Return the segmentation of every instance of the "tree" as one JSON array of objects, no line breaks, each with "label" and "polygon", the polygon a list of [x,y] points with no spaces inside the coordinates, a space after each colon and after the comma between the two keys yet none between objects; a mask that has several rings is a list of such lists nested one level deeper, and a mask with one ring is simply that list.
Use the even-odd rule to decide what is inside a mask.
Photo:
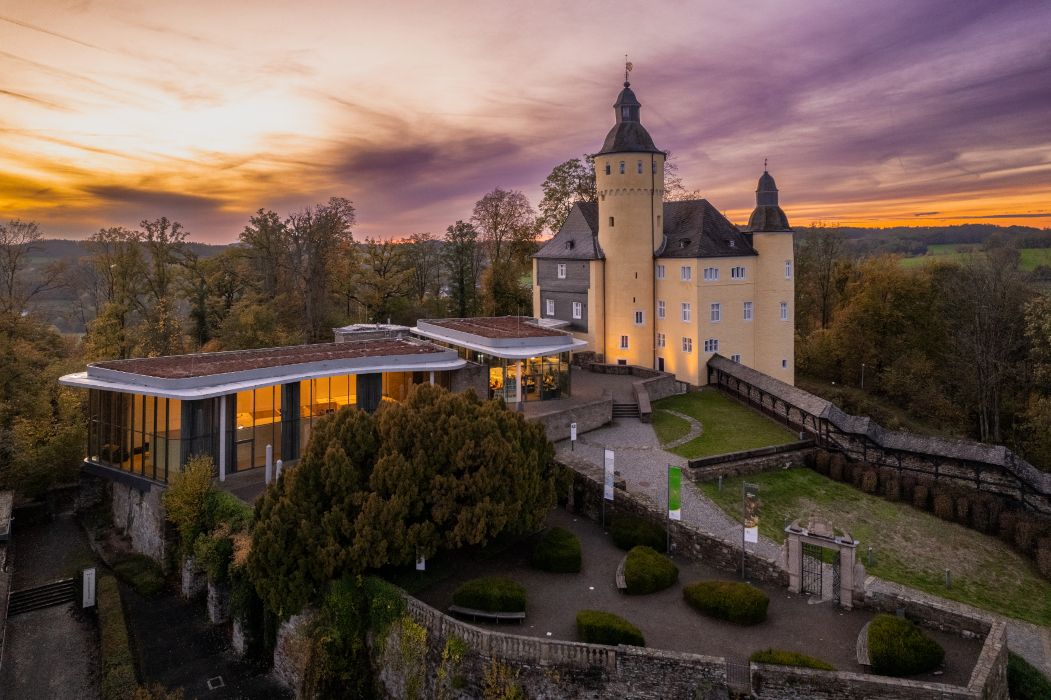
[{"label": "tree", "polygon": [[345,198],[333,197],[326,204],[292,213],[286,223],[290,251],[291,272],[295,285],[295,292],[302,312],[300,316],[303,334],[307,342],[317,342],[328,339],[330,334],[330,318],[333,308],[331,291],[333,286],[333,264],[343,249],[353,243],[351,228],[355,222],[355,210],[351,202]]},{"label": "tree", "polygon": [[405,246],[391,241],[379,241],[369,238],[361,250],[361,258],[356,277],[353,299],[363,306],[370,321],[380,323],[394,316],[412,287],[412,270],[407,267]]},{"label": "tree", "polygon": [[804,332],[814,328],[827,329],[831,322],[833,313],[842,297],[846,283],[849,278],[850,264],[845,255],[846,240],[839,228],[828,228],[817,226],[799,231],[796,235],[795,265],[796,269],[797,329]]},{"label": "tree", "polygon": [[239,237],[240,242],[245,245],[246,256],[254,274],[252,278],[256,291],[265,299],[275,299],[282,290],[280,285],[287,259],[289,248],[289,234],[286,223],[282,221],[276,212],[260,208],[250,219],[249,225],[244,228]]},{"label": "tree", "polygon": [[418,305],[422,305],[428,299],[436,298],[439,294],[441,283],[441,244],[431,233],[417,233],[411,235],[408,240],[402,243],[404,247],[403,254],[404,263],[409,272],[409,283],[412,295]]},{"label": "tree", "polygon": [[523,193],[515,190],[507,191],[498,187],[485,195],[475,204],[472,216],[472,222],[478,230],[490,264],[506,261],[517,267],[521,267],[524,257],[531,253],[531,247],[539,233],[540,227],[536,214]]},{"label": "tree", "polygon": [[557,232],[564,223],[575,202],[597,202],[594,156],[586,154],[581,158],[576,158],[563,162],[554,168],[541,185],[543,196],[539,206],[542,225],[553,233]]},{"label": "tree", "polygon": [[445,242],[443,262],[448,275],[453,312],[462,318],[473,315],[477,309],[477,292],[481,267],[481,248],[478,242],[478,233],[472,224],[459,221],[448,227],[444,240]]},{"label": "tree", "polygon": [[37,223],[12,220],[5,224],[0,223],[0,313],[20,313],[26,310],[29,300],[41,293],[61,286],[60,277],[65,269],[59,263],[34,272],[36,278],[32,283],[27,280],[32,253],[39,248],[42,236]]}]

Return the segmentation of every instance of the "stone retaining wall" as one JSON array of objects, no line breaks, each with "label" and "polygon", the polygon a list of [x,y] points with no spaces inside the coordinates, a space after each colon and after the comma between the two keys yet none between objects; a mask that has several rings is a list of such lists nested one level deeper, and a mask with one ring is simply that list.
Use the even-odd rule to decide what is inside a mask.
[{"label": "stone retaining wall", "polygon": [[811,440],[778,447],[782,449],[769,448],[725,455],[719,457],[691,460],[685,474],[696,482],[714,481],[719,477],[730,478],[781,469],[804,467],[807,455],[816,451]]},{"label": "stone retaining wall", "polygon": [[530,416],[529,421],[543,424],[548,439],[554,442],[570,438],[570,424],[576,421],[578,428],[578,435],[602,427],[612,421],[612,409],[613,403],[611,398],[603,398],[586,403],[575,405],[570,408],[555,410]]},{"label": "stone retaining wall", "polygon": [[111,482],[113,524],[120,533],[130,537],[134,551],[150,556],[163,566],[165,565],[167,545],[165,534],[165,518],[162,497],[163,489],[157,488],[141,491],[133,487],[117,482]]}]

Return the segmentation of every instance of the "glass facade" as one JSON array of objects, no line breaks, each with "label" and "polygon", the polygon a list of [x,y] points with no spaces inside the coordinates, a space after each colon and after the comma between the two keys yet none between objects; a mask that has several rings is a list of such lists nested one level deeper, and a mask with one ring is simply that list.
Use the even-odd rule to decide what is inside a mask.
[{"label": "glass facade", "polygon": [[[182,433],[183,402],[173,399],[97,390],[89,390],[88,409],[88,458],[94,462],[153,479],[165,481],[170,470],[179,469],[184,453],[189,451],[192,445],[184,445]],[[208,433],[204,438],[210,442],[213,436]]]},{"label": "glass facade", "polygon": [[508,403],[566,398],[570,396],[570,352],[518,360],[502,358],[450,345],[457,350],[462,358],[488,368],[489,376],[489,398],[502,397]]}]

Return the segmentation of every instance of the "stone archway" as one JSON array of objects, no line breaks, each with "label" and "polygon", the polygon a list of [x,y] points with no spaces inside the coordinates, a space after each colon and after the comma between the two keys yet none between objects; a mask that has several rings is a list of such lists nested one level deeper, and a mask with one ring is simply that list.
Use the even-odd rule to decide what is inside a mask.
[{"label": "stone archway", "polygon": [[828,521],[812,517],[804,527],[797,520],[785,529],[787,537],[787,568],[789,576],[789,590],[797,594],[820,595],[826,599],[833,599],[846,609],[852,609],[855,600],[863,597],[864,568],[856,559],[857,542],[845,531],[837,532]]}]

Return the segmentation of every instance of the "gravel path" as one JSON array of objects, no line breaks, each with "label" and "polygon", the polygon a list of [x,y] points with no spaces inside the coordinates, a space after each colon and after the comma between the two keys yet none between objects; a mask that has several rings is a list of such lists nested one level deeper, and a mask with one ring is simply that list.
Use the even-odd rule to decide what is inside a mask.
[{"label": "gravel path", "polygon": [[687,422],[690,426],[690,430],[688,434],[663,446],[666,449],[672,449],[699,437],[703,434],[703,427],[695,418],[683,413],[669,409],[656,409],[662,410]]}]

